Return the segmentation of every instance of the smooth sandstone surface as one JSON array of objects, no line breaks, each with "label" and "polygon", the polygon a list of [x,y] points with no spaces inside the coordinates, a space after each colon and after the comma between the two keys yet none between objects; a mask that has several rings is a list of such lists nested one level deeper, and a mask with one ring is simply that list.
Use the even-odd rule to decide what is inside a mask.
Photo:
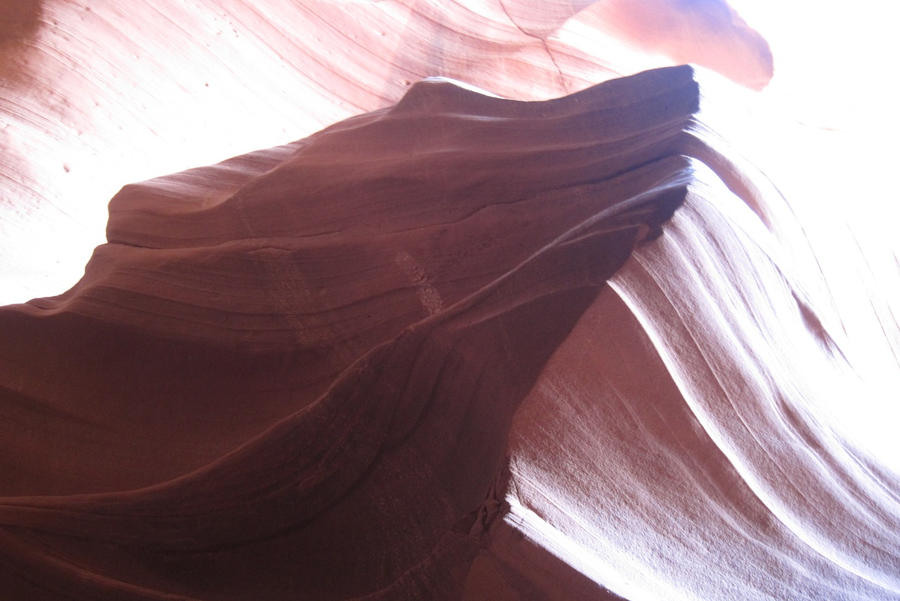
[{"label": "smooth sandstone surface", "polygon": [[705,2],[701,11],[692,2],[655,0],[642,8],[626,2],[514,1],[436,2],[420,0],[365,2],[360,1],[168,2],[149,1],[3,0],[0,4],[0,304],[58,294],[76,283],[94,247],[103,243],[108,200],[125,184],[220,161],[253,150],[292,142],[347,117],[395,104],[417,80],[431,76],[451,77],[505,97],[523,100],[547,99],[575,92],[607,79],[665,65],[693,62],[716,68],[749,85],[759,85],[771,75],[772,59],[765,41],[721,1]]},{"label": "smooth sandstone surface", "polygon": [[[197,599],[282,598],[454,598],[464,590],[470,563],[493,519],[486,496],[503,469],[509,420],[550,357],[636,242],[656,234],[684,197],[690,170],[675,148],[699,100],[691,69],[682,67],[611,82],[555,101],[525,103],[490,97],[441,80],[421,81],[394,107],[342,122],[296,144],[124,188],[112,201],[107,244],[97,249],[82,281],[65,295],[3,310],[4,493],[0,521],[6,528],[4,587],[19,589],[37,572],[49,597],[69,591],[86,596],[177,594]],[[39,361],[56,367],[52,379],[27,368]],[[496,485],[497,504],[506,486]]]},{"label": "smooth sandstone surface", "polygon": [[[89,193],[186,158],[209,163],[254,127],[258,147],[280,142],[273,128],[310,131],[361,110],[379,109],[335,124],[305,139],[123,188],[110,203],[106,243],[96,249],[79,283],[63,295],[0,308],[0,591],[12,599],[900,599],[900,486],[890,442],[892,390],[897,390],[900,334],[889,297],[890,255],[854,224],[841,232],[823,197],[786,194],[751,162],[774,174],[792,164],[786,126],[749,110],[728,85],[688,67],[659,70],[589,88],[591,82],[664,62],[694,59],[752,88],[766,82],[772,65],[765,43],[724,5],[709,2],[486,4],[448,7],[424,3],[277,3],[154,7],[44,2],[3,5],[6,198],[4,252],[40,257],[40,227],[63,243],[75,217],[104,206],[108,194]],[[203,57],[227,58],[229,92],[198,99],[184,82],[216,72]],[[53,153],[84,157],[85,142],[60,134],[75,126],[97,146],[78,187]],[[10,258],[3,274],[14,301],[36,281],[15,272],[26,263]],[[518,99],[564,98],[542,102],[504,100],[447,80],[415,81],[427,74],[450,75]],[[169,98],[178,116],[148,110],[168,82],[182,90]],[[289,79],[275,77],[248,48],[275,52]],[[84,80],[106,88],[95,108],[86,108]],[[227,43],[211,17],[218,9],[234,28]],[[370,54],[347,51],[347,40],[361,35]],[[284,89],[285,82],[312,82],[299,97]],[[413,76],[371,93],[407,67]],[[397,16],[376,38],[370,24]],[[55,104],[81,107],[52,117]],[[73,69],[49,68],[64,56]],[[234,120],[235,102],[250,116]],[[150,55],[158,68],[136,67]]]},{"label": "smooth sandstone surface", "polygon": [[[97,248],[81,282],[63,295],[2,309],[3,369],[3,588],[23,598],[228,599],[608,598],[887,599],[898,597],[897,483],[819,421],[815,395],[828,392],[819,374],[842,364],[839,350],[782,261],[767,221],[790,226],[756,174],[717,147],[693,68],[678,66],[611,81],[555,101],[523,102],[495,98],[441,79],[418,82],[396,106],[346,120],[296,143],[126,187],[111,201],[107,244]],[[818,364],[797,366],[793,354]]]}]

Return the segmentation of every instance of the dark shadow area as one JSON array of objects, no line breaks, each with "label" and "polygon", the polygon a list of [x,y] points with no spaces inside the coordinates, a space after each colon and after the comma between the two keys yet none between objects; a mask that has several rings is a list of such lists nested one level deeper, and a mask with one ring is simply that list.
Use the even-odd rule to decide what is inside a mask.
[{"label": "dark shadow area", "polygon": [[43,23],[42,18],[44,11],[42,0],[0,0],[0,80],[7,81],[20,81],[25,62],[25,58],[32,46],[31,42]]}]

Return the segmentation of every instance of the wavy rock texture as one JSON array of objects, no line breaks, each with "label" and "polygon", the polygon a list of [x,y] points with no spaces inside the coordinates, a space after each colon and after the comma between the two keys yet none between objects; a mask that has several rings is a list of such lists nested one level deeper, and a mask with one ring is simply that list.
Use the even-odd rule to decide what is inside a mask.
[{"label": "wavy rock texture", "polygon": [[704,111],[694,70],[679,66],[612,81],[551,102],[518,102],[491,97],[441,79],[417,83],[396,106],[350,119],[296,143],[126,187],[111,202],[107,243],[96,250],[81,282],[66,294],[0,310],[2,329],[3,495],[0,588],[27,599],[652,599],[898,599],[898,492],[895,480],[823,423],[818,400],[844,382],[844,359],[765,224],[791,231],[785,208],[760,176],[723,150]]},{"label": "wavy rock texture", "polygon": [[[524,103],[492,98],[439,80],[417,83],[397,106],[343,122],[296,144],[124,188],[112,202],[107,244],[97,249],[80,284],[62,296],[7,308],[0,315],[3,330],[4,494],[0,516],[4,529],[4,588],[28,597],[160,598],[167,593],[197,599],[396,598],[457,598],[488,521],[478,512],[503,464],[510,418],[552,354],[636,242],[655,233],[683,199],[690,171],[674,148],[699,100],[691,69],[679,68],[616,81],[556,101]],[[28,367],[39,363],[55,366],[52,379]]]},{"label": "wavy rock texture", "polygon": [[[223,150],[282,128],[309,131],[359,110],[379,109],[341,122],[303,140],[123,188],[110,205],[106,244],[97,248],[79,284],[61,296],[0,308],[0,588],[9,599],[900,599],[900,462],[874,452],[870,435],[900,382],[900,327],[883,286],[897,277],[858,228],[836,235],[819,218],[836,207],[782,194],[745,156],[772,161],[745,146],[735,122],[755,128],[763,150],[789,165],[777,124],[755,121],[717,80],[684,67],[651,71],[543,102],[506,101],[440,78],[411,84],[425,74],[448,74],[518,98],[541,99],[585,88],[591,81],[670,60],[697,60],[753,88],[768,80],[772,62],[764,41],[718,2],[482,4],[321,3],[129,4],[128,11],[107,3],[47,2],[1,4],[4,131],[4,253],[12,295],[36,288],[17,256],[35,255],[34,232],[61,237],[115,179],[177,163],[179,147],[196,161],[210,141]],[[845,264],[856,266],[864,285],[848,288]],[[276,64],[300,90],[292,91],[265,64]],[[237,107],[252,107],[253,119],[234,121]],[[192,89],[213,84],[204,101]]]},{"label": "wavy rock texture", "polygon": [[395,104],[415,81],[430,76],[451,77],[517,100],[541,100],[569,94],[610,78],[668,64],[694,62],[714,67],[752,86],[771,76],[772,62],[766,43],[720,0],[702,3],[710,10],[699,11],[683,0],[656,0],[642,9],[630,3],[486,1],[436,2],[417,0],[371,2],[265,1],[153,1],[1,0],[0,13],[0,303],[22,302],[34,297],[58,294],[76,283],[93,248],[102,243],[107,201],[122,185],[295,140],[348,117]]}]

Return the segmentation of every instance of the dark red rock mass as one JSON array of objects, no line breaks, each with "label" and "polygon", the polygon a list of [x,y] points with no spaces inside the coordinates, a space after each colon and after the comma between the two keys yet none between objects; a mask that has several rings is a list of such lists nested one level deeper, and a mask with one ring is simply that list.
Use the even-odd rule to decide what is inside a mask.
[{"label": "dark red rock mass", "polygon": [[[83,246],[64,234],[108,198],[95,192],[148,164],[154,169],[250,139],[249,130],[320,131],[291,143],[123,187],[109,204],[105,243],[96,248],[79,282],[63,294],[0,307],[0,601],[600,600],[863,601],[900,599],[900,460],[895,435],[900,369],[900,310],[885,291],[900,290],[896,255],[884,250],[845,206],[803,193],[777,166],[832,186],[838,176],[822,158],[835,146],[792,145],[792,127],[766,113],[732,82],[759,89],[773,74],[767,42],[721,0],[565,2],[95,2],[0,3],[0,234],[0,293],[8,300],[41,287],[39,264]],[[732,80],[689,66],[647,67],[684,61],[700,62]]]},{"label": "dark red rock mass", "polygon": [[[109,243],[97,249],[80,284],[62,296],[3,309],[3,505],[5,588],[28,598],[180,596],[199,599],[457,598],[466,588],[468,569],[502,507],[509,421],[550,357],[636,243],[654,233],[682,201],[690,178],[687,159],[678,155],[677,143],[698,103],[698,89],[689,68],[675,68],[615,81],[555,101],[524,103],[489,97],[443,80],[422,81],[393,107],[342,122],[295,144],[232,159],[219,165],[125,187],[110,203]],[[53,376],[29,368],[35,364],[54,365]]]},{"label": "dark red rock mass", "polygon": [[[700,90],[693,69],[677,66],[608,82],[554,101],[522,102],[495,98],[442,79],[418,82],[396,106],[346,120],[293,144],[126,187],[110,202],[109,242],[97,248],[80,282],[64,295],[0,309],[2,471],[0,588],[16,599],[562,599],[645,598],[656,591],[667,598],[815,599],[839,590],[845,599],[893,598],[896,593],[896,497],[867,494],[879,475],[846,466],[846,453],[787,392],[764,387],[742,350],[753,344],[736,324],[700,337],[710,316],[738,324],[747,311],[721,291],[687,283],[712,251],[724,266],[742,258],[728,249],[732,226],[714,224],[730,213],[736,227],[762,228],[777,209],[727,155],[715,150],[700,118]],[[815,316],[761,255],[744,271],[767,278],[771,305],[788,294],[782,327],[798,323],[802,340]],[[787,465],[803,489],[777,487]],[[671,233],[657,238],[675,212]],[[715,555],[716,569],[698,572]]]}]

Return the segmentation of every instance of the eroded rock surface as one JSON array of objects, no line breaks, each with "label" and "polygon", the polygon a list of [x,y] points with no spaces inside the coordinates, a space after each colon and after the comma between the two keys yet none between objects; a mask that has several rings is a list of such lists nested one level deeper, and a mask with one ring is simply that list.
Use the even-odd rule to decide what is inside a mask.
[{"label": "eroded rock surface", "polygon": [[[896,389],[898,324],[876,285],[842,289],[835,260],[887,275],[858,229],[834,238],[816,219],[823,205],[787,197],[749,162],[732,125],[751,126],[765,144],[781,144],[784,131],[738,110],[742,105],[689,67],[670,68],[589,87],[596,81],[670,60],[700,62],[754,88],[772,75],[768,47],[729,7],[717,2],[431,4],[427,3],[293,3],[252,10],[248,3],[151,6],[22,2],[2,20],[4,131],[3,188],[16,202],[3,215],[5,277],[17,287],[27,266],[34,231],[63,232],[107,198],[89,186],[165,155],[201,156],[203,142],[229,148],[243,129],[310,131],[361,110],[370,110],[299,141],[123,188],[110,205],[106,244],[97,248],[80,282],[63,295],[0,309],[0,592],[12,599],[854,599],[900,599],[900,490],[893,464],[846,424],[850,402],[872,421],[879,398]],[[528,102],[495,98],[454,82],[419,77],[449,75]],[[235,121],[236,107],[252,107],[251,116]],[[277,63],[289,79],[259,67]],[[178,120],[161,108],[179,106]]]},{"label": "eroded rock surface", "polygon": [[[81,282],[64,295],[3,309],[3,505],[5,588],[31,594],[150,598],[169,593],[197,599],[398,598],[453,598],[462,594],[473,559],[503,504],[506,436],[512,416],[550,358],[636,243],[653,236],[684,198],[692,169],[677,147],[700,98],[692,70],[683,66],[616,80],[559,100],[527,103],[493,98],[442,80],[420,82],[394,107],[345,121],[298,143],[233,159],[227,163],[125,187],[110,204],[109,243],[97,249]],[[52,366],[52,377],[32,366]]]},{"label": "eroded rock surface", "polygon": [[125,184],[220,161],[227,157],[296,140],[348,117],[396,104],[413,83],[430,76],[450,77],[516,100],[543,100],[575,92],[605,80],[660,66],[690,62],[710,65],[751,86],[773,67],[766,41],[747,27],[722,0],[701,3],[709,10],[697,11],[681,0],[656,1],[644,8],[622,2],[537,2],[514,0],[343,2],[308,0],[289,2],[152,1],[2,0],[0,8],[0,304],[60,293],[78,280],[93,248],[102,243],[108,199]]}]

